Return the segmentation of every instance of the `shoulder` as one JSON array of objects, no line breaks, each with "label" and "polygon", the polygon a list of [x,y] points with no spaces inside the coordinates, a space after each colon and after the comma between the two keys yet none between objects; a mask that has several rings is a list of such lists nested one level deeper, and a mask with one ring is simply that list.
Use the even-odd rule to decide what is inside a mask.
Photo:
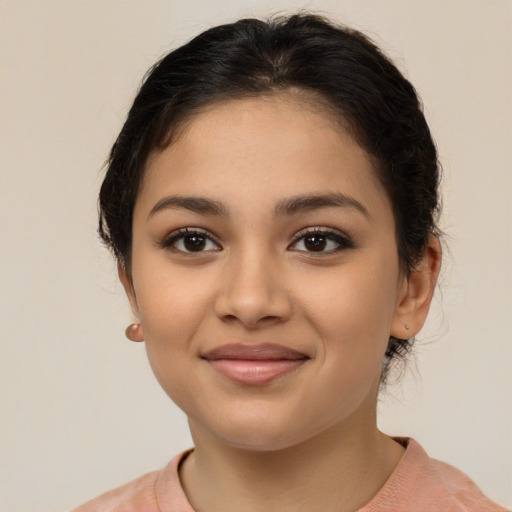
[{"label": "shoulder", "polygon": [[466,475],[455,467],[435,459],[429,459],[433,476],[431,480],[432,486],[432,495],[431,499],[437,500],[441,503],[445,501],[453,503],[453,511],[470,512],[505,512],[506,509],[497,504],[485,496],[476,484]]},{"label": "shoulder", "polygon": [[164,469],[146,474],[116,489],[110,491],[89,501],[70,512],[155,512],[177,510],[184,512],[193,512],[192,508],[188,502],[180,483],[178,472],[180,465],[192,450],[188,450],[173,458]]},{"label": "shoulder", "polygon": [[120,487],[105,493],[91,500],[70,512],[157,512],[161,510],[182,510],[182,512],[192,511],[183,491],[179,479],[178,470],[181,463],[192,450],[188,450],[174,457],[164,469],[148,473]]},{"label": "shoulder", "polygon": [[414,510],[425,512],[477,512],[507,512],[504,508],[498,505],[485,496],[477,486],[468,476],[449,464],[430,458],[420,445],[413,440],[407,438],[398,440],[406,447],[406,451],[402,459],[389,479],[379,493],[359,512],[404,512]]},{"label": "shoulder", "polygon": [[70,512],[140,512],[142,509],[145,512],[158,512],[158,507],[155,496],[155,486],[161,471],[155,471],[146,474],[120,487],[105,493],[89,501]]}]

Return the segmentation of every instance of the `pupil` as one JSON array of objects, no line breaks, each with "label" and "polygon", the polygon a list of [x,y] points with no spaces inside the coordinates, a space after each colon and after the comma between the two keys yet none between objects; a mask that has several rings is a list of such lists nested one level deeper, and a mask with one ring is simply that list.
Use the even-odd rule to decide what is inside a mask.
[{"label": "pupil", "polygon": [[306,248],[311,251],[315,251],[318,252],[324,250],[326,246],[326,240],[325,236],[319,235],[313,235],[306,238],[305,243]]},{"label": "pupil", "polygon": [[206,244],[206,238],[202,236],[194,235],[188,235],[190,236],[186,236],[184,240],[184,244],[187,250],[192,251],[198,251],[204,248]]}]

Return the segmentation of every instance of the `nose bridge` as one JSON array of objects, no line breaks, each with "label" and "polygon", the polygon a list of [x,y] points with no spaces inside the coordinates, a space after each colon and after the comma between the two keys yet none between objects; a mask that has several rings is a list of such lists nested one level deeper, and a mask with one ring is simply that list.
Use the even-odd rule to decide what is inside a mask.
[{"label": "nose bridge", "polygon": [[222,278],[222,284],[216,306],[218,315],[224,319],[237,319],[247,327],[254,328],[263,323],[285,321],[291,313],[290,297],[284,285],[282,272],[279,263],[278,258],[269,248],[255,242],[233,251],[226,265]]}]

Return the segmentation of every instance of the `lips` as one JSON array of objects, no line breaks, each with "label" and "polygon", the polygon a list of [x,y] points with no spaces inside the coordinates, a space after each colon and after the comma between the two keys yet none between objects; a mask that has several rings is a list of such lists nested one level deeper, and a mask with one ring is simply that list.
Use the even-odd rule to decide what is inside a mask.
[{"label": "lips", "polygon": [[202,354],[202,358],[217,372],[227,379],[237,383],[254,386],[267,384],[296,370],[309,359],[307,355],[285,346],[273,344],[248,345],[240,344],[228,344],[213,349]]}]

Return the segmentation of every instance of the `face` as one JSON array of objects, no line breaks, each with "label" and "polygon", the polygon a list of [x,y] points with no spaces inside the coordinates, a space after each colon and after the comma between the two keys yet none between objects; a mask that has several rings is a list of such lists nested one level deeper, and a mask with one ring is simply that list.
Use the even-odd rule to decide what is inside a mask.
[{"label": "face", "polygon": [[373,424],[382,360],[390,334],[406,338],[411,333],[401,330],[403,303],[408,292],[407,278],[400,274],[391,204],[374,173],[369,156],[324,113],[306,107],[288,95],[226,102],[214,106],[194,117],[178,140],[165,150],[151,155],[134,211],[131,282],[121,273],[134,310],[142,325],[150,364],[164,390],[188,416],[193,435],[210,436],[223,443],[256,450],[272,450],[289,447],[326,433],[361,429]]}]

